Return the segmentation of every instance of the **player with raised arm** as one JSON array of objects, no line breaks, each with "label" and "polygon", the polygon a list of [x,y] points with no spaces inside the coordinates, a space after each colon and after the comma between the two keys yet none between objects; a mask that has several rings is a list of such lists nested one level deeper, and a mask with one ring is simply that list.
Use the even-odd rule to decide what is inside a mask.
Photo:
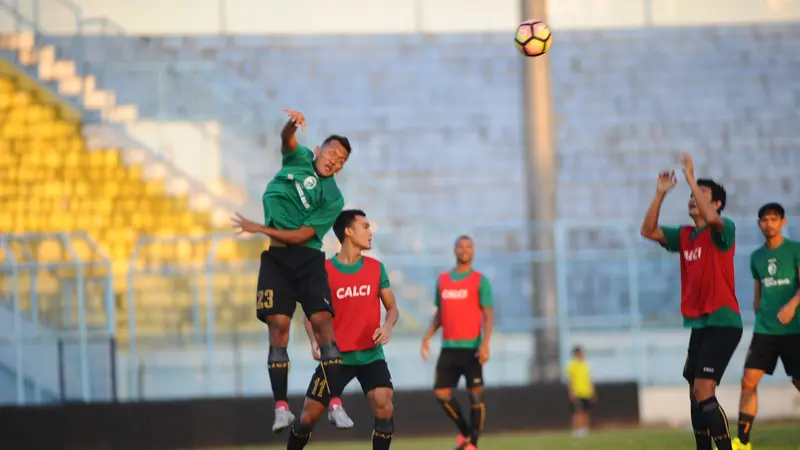
[{"label": "player with raised arm", "polygon": [[[456,267],[440,275],[436,284],[435,303],[437,308],[430,326],[423,339],[421,353],[423,360],[427,360],[430,352],[430,340],[441,326],[443,333],[442,349],[437,363],[434,390],[435,395],[446,413],[456,425],[459,432],[456,449],[477,450],[478,439],[482,431],[485,418],[485,406],[483,400],[483,366],[489,359],[490,340],[493,328],[493,297],[491,284],[483,274],[473,269],[474,243],[469,236],[460,236],[455,243]],[[452,390],[457,387],[462,374],[465,378],[471,404],[470,425],[464,419],[460,405],[452,395]]]},{"label": "player with raised arm", "polygon": [[754,283],[754,308],[756,319],[754,332],[747,356],[742,383],[737,437],[734,441],[734,448],[741,450],[752,450],[750,435],[758,407],[757,386],[765,373],[772,375],[780,358],[786,371],[796,388],[800,391],[800,317],[796,313],[800,300],[800,243],[783,237],[782,231],[786,224],[785,209],[779,203],[768,203],[758,210],[758,225],[766,240],[765,244],[751,254],[750,267]]},{"label": "player with raised arm", "polygon": [[690,385],[691,419],[698,450],[711,450],[713,441],[719,450],[732,450],[732,445],[727,418],[714,393],[742,336],[742,323],[735,291],[734,266],[735,244],[735,225],[731,220],[720,216],[726,204],[726,193],[723,187],[710,179],[695,179],[693,159],[685,153],[682,160],[685,179],[691,190],[688,209],[695,226],[669,227],[659,225],[659,213],[665,196],[678,183],[673,171],[659,173],[656,194],[647,212],[641,228],[641,236],[659,243],[668,251],[679,253],[681,280],[681,310],[684,326],[692,329],[683,374]]},{"label": "player with raised arm", "polygon": [[285,110],[290,117],[281,133],[282,143],[282,166],[265,190],[263,200],[265,226],[251,221],[237,214],[232,220],[232,225],[241,232],[266,234],[270,239],[270,248],[262,253],[256,295],[257,318],[268,325],[270,338],[268,367],[275,404],[274,432],[278,432],[288,427],[295,419],[289,408],[287,401],[289,358],[287,351],[291,320],[299,301],[313,328],[330,389],[337,397],[343,389],[340,352],[334,339],[332,324],[333,309],[330,302],[331,297],[325,265],[325,255],[321,250],[323,237],[330,229],[344,206],[344,200],[334,178],[349,158],[351,147],[347,138],[336,135],[329,136],[314,152],[298,143],[295,133],[297,127],[305,128],[305,118],[300,112]]},{"label": "player with raised arm", "polygon": [[[344,385],[356,377],[375,414],[371,448],[375,450],[389,450],[393,432],[393,385],[382,347],[389,342],[392,330],[398,319],[399,313],[384,265],[376,259],[364,256],[362,252],[371,248],[372,232],[365,213],[359,210],[345,210],[338,217],[333,228],[337,237],[342,244],[341,252],[326,262],[334,308],[338,312],[333,320],[333,326],[341,351]],[[324,413],[332,395],[326,381],[322,363],[317,369],[307,391],[299,426],[295,425],[287,446],[288,450],[301,450],[307,445],[313,428]],[[314,348],[316,335],[307,325],[308,334]],[[381,326],[381,303],[386,311],[384,321]],[[332,423],[337,422],[328,413]]]}]

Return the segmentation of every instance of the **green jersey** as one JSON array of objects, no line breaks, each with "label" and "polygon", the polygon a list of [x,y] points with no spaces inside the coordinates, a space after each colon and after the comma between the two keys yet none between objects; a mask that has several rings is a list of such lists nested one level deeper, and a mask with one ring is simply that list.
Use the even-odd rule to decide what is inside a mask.
[{"label": "green jersey", "polygon": [[777,248],[770,249],[765,245],[751,253],[750,264],[753,279],[761,283],[761,298],[756,315],[755,333],[773,335],[780,335],[792,333],[800,333],[800,316],[796,315],[790,323],[786,325],[781,324],[777,317],[779,311],[793,297],[797,294],[798,284],[798,270],[800,270],[800,242],[785,239]]},{"label": "green jersey", "polygon": [[[385,356],[381,344],[376,347],[371,349],[358,351],[342,352],[341,354],[342,364],[349,366],[353,366],[366,365],[379,360],[384,360]],[[353,264],[346,264],[334,257],[329,260],[336,270],[344,274],[350,275],[358,273],[362,268],[364,264],[364,259],[363,257]],[[380,280],[379,288],[383,289],[391,287],[390,281],[384,265],[380,261]]]},{"label": "green jersey", "polygon": [[268,185],[262,197],[265,221],[265,225],[285,230],[295,230],[307,225],[315,230],[315,236],[303,245],[318,250],[322,248],[322,239],[331,228],[338,215],[344,209],[344,198],[333,177],[321,177],[315,172],[313,153],[307,147],[299,146],[296,150],[282,153],[282,167]]}]

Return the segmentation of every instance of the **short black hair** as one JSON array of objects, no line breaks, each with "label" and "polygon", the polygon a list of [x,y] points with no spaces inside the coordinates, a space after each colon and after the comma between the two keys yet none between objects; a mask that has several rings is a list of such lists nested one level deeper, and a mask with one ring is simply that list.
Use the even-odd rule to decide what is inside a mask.
[{"label": "short black hair", "polygon": [[581,353],[583,352],[583,348],[580,346],[574,346],[572,350],[573,355],[576,356]]},{"label": "short black hair", "polygon": [[697,179],[697,185],[705,187],[711,189],[712,197],[712,202],[720,201],[720,206],[717,211],[718,214],[723,211],[726,205],[726,196],[727,196],[725,188],[711,179],[700,178],[702,179]]},{"label": "short black hair", "polygon": [[454,247],[457,247],[459,243],[463,240],[475,241],[468,235],[464,234],[465,235],[460,235],[455,241]]},{"label": "short black hair", "polygon": [[351,145],[347,137],[342,136],[333,134],[326,138],[323,142],[323,146],[333,141],[338,141],[345,149],[348,153],[348,156],[352,151]]},{"label": "short black hair", "polygon": [[333,227],[333,231],[340,243],[343,243],[345,236],[345,230],[349,227],[353,225],[357,217],[367,217],[364,211],[356,209],[351,209],[349,210],[345,210],[340,213],[334,223]]},{"label": "short black hair", "polygon": [[785,210],[783,206],[776,202],[772,202],[764,205],[758,210],[758,218],[763,219],[765,215],[770,214],[774,214],[778,216],[782,219],[786,218],[785,217]]}]

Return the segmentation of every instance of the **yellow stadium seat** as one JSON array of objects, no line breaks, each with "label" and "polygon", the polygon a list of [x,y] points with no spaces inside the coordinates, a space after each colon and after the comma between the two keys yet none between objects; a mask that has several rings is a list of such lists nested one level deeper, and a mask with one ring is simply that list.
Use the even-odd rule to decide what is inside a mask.
[{"label": "yellow stadium seat", "polygon": [[[146,178],[143,166],[123,164],[121,150],[116,148],[88,149],[81,133],[81,124],[61,117],[57,105],[46,103],[41,97],[21,88],[14,79],[0,76],[0,112],[4,118],[0,128],[0,233],[86,231],[111,259],[114,285],[118,295],[125,295],[128,287],[127,272],[131,256],[139,238],[143,236],[161,236],[167,240],[141,246],[134,267],[141,268],[166,264],[202,268],[211,248],[210,242],[193,242],[187,239],[171,240],[173,236],[199,236],[213,231],[209,213],[191,209],[188,195],[169,195],[164,180]],[[193,286],[214,281],[214,298],[225,305],[219,318],[219,326],[239,327],[240,312],[234,311],[237,305],[250,307],[253,287],[251,277],[234,271],[208,280],[199,275],[180,278],[161,276],[138,276],[136,283],[137,325],[138,329],[156,333],[186,329],[192,322]],[[217,261],[235,261],[244,258],[256,259],[263,246],[230,241],[216,246]],[[34,255],[40,260],[52,262],[71,259],[57,240],[37,244]],[[28,285],[42,295],[58,295],[62,285],[58,277],[50,276]],[[80,259],[97,257],[82,239],[75,239],[73,245]],[[58,314],[61,299],[50,302],[49,314]],[[75,278],[74,270],[58,269],[58,276]],[[124,307],[117,322],[127,325]],[[87,290],[87,295],[102,296],[100,292]]]}]

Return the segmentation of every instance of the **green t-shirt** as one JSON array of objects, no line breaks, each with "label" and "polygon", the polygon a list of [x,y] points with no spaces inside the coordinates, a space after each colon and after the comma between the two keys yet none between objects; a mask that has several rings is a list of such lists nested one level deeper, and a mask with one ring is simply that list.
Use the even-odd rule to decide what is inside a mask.
[{"label": "green t-shirt", "polygon": [[[480,306],[485,307],[493,307],[493,293],[491,283],[485,275],[482,275],[479,287]],[[470,340],[442,340],[442,348],[465,349],[476,349],[481,346],[482,339],[482,335],[477,338]],[[450,276],[453,281],[460,281],[465,279],[472,274],[473,270],[462,273],[457,273],[454,268],[450,273]],[[440,292],[438,280],[437,281],[435,291],[435,304],[438,309],[441,305],[439,293]]]},{"label": "green t-shirt", "polygon": [[262,197],[265,221],[265,225],[285,230],[295,230],[305,226],[313,227],[316,235],[303,246],[321,250],[323,237],[330,230],[338,215],[344,209],[344,198],[333,177],[319,177],[315,170],[313,153],[307,147],[299,146],[296,150],[282,153],[282,167],[268,185]]},{"label": "green t-shirt", "polygon": [[[381,344],[375,348],[361,351],[343,352],[341,354],[342,364],[349,366],[356,366],[369,364],[373,362],[386,359]],[[358,272],[363,267],[364,261],[363,257],[354,264],[346,264],[342,262],[335,257],[332,257],[331,262],[338,271],[344,274],[353,274]],[[380,290],[391,287],[390,281],[384,265],[380,261]]]},{"label": "green t-shirt", "polygon": [[796,315],[790,323],[786,325],[781,324],[777,317],[779,311],[789,300],[797,294],[798,284],[798,269],[800,269],[800,242],[785,239],[777,248],[770,249],[765,245],[756,250],[751,254],[750,263],[751,272],[754,280],[761,282],[761,299],[756,316],[755,333],[774,335],[780,335],[792,333],[800,333],[800,315]]},{"label": "green t-shirt", "polygon": [[[728,326],[742,328],[743,326],[741,315],[729,307],[724,306],[719,309],[711,313],[698,318],[693,318],[683,317],[683,323],[684,327],[691,328],[703,328],[709,326]],[[722,230],[718,231],[711,230],[711,237],[714,244],[720,251],[725,252],[729,251],[735,244],[735,225],[733,221],[727,218],[722,218],[723,224]],[[676,253],[681,251],[680,246],[680,233],[681,227],[672,227],[662,226],[661,229],[665,237],[666,242],[663,246],[667,251]],[[689,238],[694,239],[709,226],[706,225],[695,230]]]}]

